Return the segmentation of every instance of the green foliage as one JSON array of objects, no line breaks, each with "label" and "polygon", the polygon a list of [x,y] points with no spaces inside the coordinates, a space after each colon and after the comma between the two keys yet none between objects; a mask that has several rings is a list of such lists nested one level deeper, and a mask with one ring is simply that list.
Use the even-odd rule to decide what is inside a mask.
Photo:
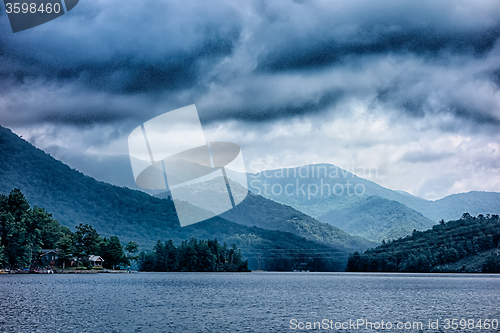
[{"label": "green foliage", "polygon": [[[221,233],[226,240],[245,248],[241,251],[229,252],[229,258],[235,259],[246,253],[255,269],[289,271],[304,264],[308,269],[316,271],[339,271],[344,269],[346,253],[326,245],[316,243],[289,233],[266,230],[254,227],[248,227],[232,223],[219,217],[180,229],[177,237],[199,233],[204,230],[206,235]],[[104,258],[106,267],[114,267],[120,264],[128,264],[128,259],[136,259],[136,257],[126,257],[118,237],[102,238],[92,226],[85,224],[79,224],[73,234],[68,228],[59,226],[57,221],[51,220],[50,215],[40,208],[35,208],[35,214],[31,214],[29,206],[20,192],[16,189],[12,194],[13,207],[21,206],[29,210],[22,214],[18,211],[16,215],[4,211],[2,215],[2,231],[10,230],[11,241],[21,239],[22,241],[35,239],[35,242],[25,245],[32,249],[34,244],[43,244],[42,239],[48,244],[53,245],[60,251],[58,255],[62,264],[76,256],[79,260],[83,260],[85,265],[90,264],[84,259],[89,255],[100,255]],[[209,250],[218,255],[219,249],[209,241],[205,244],[197,245],[196,253],[192,253],[192,246],[184,242],[178,247],[186,250],[188,262],[197,264],[186,264],[186,270],[198,270],[213,266],[221,262],[212,260],[209,254]],[[176,270],[171,265],[175,260],[174,241],[170,240],[164,244],[155,245],[155,252],[161,253],[166,250],[166,255],[156,258],[153,270],[159,265],[169,270]],[[17,244],[11,248],[18,252],[9,253],[4,259],[12,259],[8,264],[12,267],[25,267],[30,264],[31,256],[31,250],[18,251],[24,247]],[[13,216],[20,216],[25,218],[25,227],[18,230],[12,227]],[[137,252],[138,244],[132,241],[127,244],[126,249],[129,253]],[[142,255],[143,266],[148,268],[149,255]],[[5,207],[9,197],[1,196],[0,207]],[[237,268],[224,267],[225,271]],[[54,234],[50,234],[47,230],[53,230]]]},{"label": "green foliage", "polygon": [[[240,248],[244,257],[248,260],[250,269],[258,269],[272,271],[291,271],[305,262],[308,269],[314,271],[344,271],[347,260],[347,252],[327,245],[314,242],[287,232],[267,230],[255,227],[249,227],[229,222],[223,218],[217,217],[197,224],[182,228],[185,239],[193,235],[196,230],[205,230],[201,237],[208,238],[216,234],[219,241],[219,234],[224,242],[235,245]],[[174,240],[175,244],[181,243]]]},{"label": "green foliage", "polygon": [[500,255],[492,255],[488,257],[483,267],[483,272],[486,273],[500,273]]},{"label": "green foliage", "polygon": [[42,207],[53,214],[53,218],[63,225],[73,230],[79,223],[88,224],[99,228],[100,235],[108,237],[117,235],[126,241],[135,240],[142,246],[150,248],[158,236],[167,235],[167,230],[180,227],[177,218],[173,202],[153,197],[145,193],[100,182],[73,169],[21,139],[7,129],[0,127],[0,193],[7,194],[14,188],[20,189],[32,205]]},{"label": "green foliage", "polygon": [[138,252],[139,245],[134,241],[129,241],[126,245],[124,249],[128,253],[127,258],[127,259],[132,260],[136,260],[139,258],[138,255],[133,255]]},{"label": "green foliage", "polygon": [[138,252],[138,244],[134,241],[129,241],[125,247],[125,251],[127,251],[129,253],[134,253]]},{"label": "green foliage", "polygon": [[74,238],[71,234],[67,234],[63,236],[55,243],[55,247],[60,251],[58,254],[59,259],[63,260],[67,260],[71,259],[76,252],[76,250],[74,242]]},{"label": "green foliage", "polygon": [[111,236],[109,239],[105,239],[100,243],[101,249],[101,255],[103,258],[105,267],[111,268],[115,268],[121,264],[126,265],[130,264],[124,252],[123,247],[120,242],[119,238],[115,236]]},{"label": "green foliage", "polygon": [[37,251],[42,248],[45,242],[49,242],[53,239],[47,234],[51,230],[58,232],[58,223],[51,218],[49,214],[42,209],[35,207],[31,209],[29,203],[19,189],[13,189],[8,196],[0,195],[0,247],[2,250],[2,258],[1,263],[11,268],[18,267],[27,267],[31,263],[33,251]]},{"label": "green foliage", "polygon": [[44,248],[54,248],[56,242],[66,233],[65,229],[61,228],[58,222],[51,217],[52,215],[48,213],[43,209],[35,206],[31,211],[30,217],[32,221],[33,225],[38,226],[40,243],[38,245]]},{"label": "green foliage", "polygon": [[[303,216],[293,216],[290,209],[280,220],[280,214],[286,212],[281,208],[276,207],[273,213],[260,215],[258,219],[259,226],[266,228],[275,228],[266,224],[266,218],[273,216],[273,221],[280,225],[279,231],[239,225],[218,217],[184,228],[180,228],[173,203],[167,200],[152,197],[144,193],[99,182],[72,169],[21,139],[6,129],[0,127],[0,180],[0,193],[8,193],[13,188],[20,188],[31,203],[47,209],[64,226],[74,228],[80,223],[99,227],[101,234],[107,237],[116,235],[127,241],[134,239],[145,248],[151,248],[154,241],[159,238],[170,239],[177,244],[191,237],[195,237],[199,239],[216,238],[229,244],[236,244],[248,261],[251,268],[269,270],[291,270],[305,263],[312,270],[323,270],[328,271],[343,270],[347,260],[346,253],[330,246],[344,245],[345,248],[354,248],[359,245],[368,246],[365,240],[351,238],[343,232],[332,233],[333,228],[320,223],[312,224]],[[1,219],[10,229],[15,230],[19,219],[8,214]],[[28,247],[40,246],[45,247],[50,243],[57,244],[55,235],[53,239],[46,238],[39,243],[35,242]],[[255,207],[254,212],[244,212],[250,217],[263,209],[272,209],[268,202],[264,208]],[[21,244],[30,244],[23,237],[31,235],[14,232]],[[31,254],[31,249],[24,250],[20,247],[11,247],[10,250],[5,245],[4,254],[12,249]],[[77,242],[78,252],[88,252],[93,251]],[[66,238],[66,254],[71,254],[71,247]],[[61,235],[67,235],[69,230],[60,228]],[[7,244],[6,238],[2,232],[2,245]],[[282,232],[288,227],[292,233]],[[12,258],[20,258],[16,253]],[[253,223],[247,219],[248,226]],[[54,235],[47,231],[46,235]]]},{"label": "green foliage", "polygon": [[327,222],[353,235],[359,236],[373,241],[380,242],[384,240],[396,239],[411,234],[414,229],[421,231],[432,227],[434,222],[415,211],[398,202],[381,198],[377,196],[371,196],[367,198],[361,198],[348,209],[338,210],[333,210],[318,218],[320,221]]},{"label": "green foliage", "polygon": [[266,229],[289,232],[312,241],[329,245],[339,249],[350,251],[355,250],[362,251],[370,247],[378,244],[363,238],[349,235],[348,233],[330,224],[321,222],[290,207],[265,198],[261,196],[250,193],[238,206],[220,215],[224,218],[233,222],[249,226],[254,226]]},{"label": "green foliage", "polygon": [[[465,212],[461,219],[438,224],[425,232],[414,231],[411,236],[388,242],[373,249],[367,250],[364,254],[354,253],[349,257],[347,267],[348,271],[372,271],[417,272],[439,272],[446,271],[444,266],[485,251],[494,249],[500,242],[500,220],[498,215],[488,216],[479,215],[475,218]],[[488,260],[483,267],[483,271],[492,272],[500,272],[494,258]]]},{"label": "green foliage", "polygon": [[[0,245],[0,267],[2,267],[4,264],[4,247],[3,245]],[[0,238],[0,244],[1,244],[1,236]]]},{"label": "green foliage", "polygon": [[[74,234],[66,227],[61,227],[57,221],[51,218],[51,214],[47,213],[43,208],[35,207],[31,209],[29,204],[19,189],[14,189],[8,196],[0,195],[0,266],[6,266],[13,268],[30,266],[33,259],[33,254],[44,248],[57,248],[59,260],[62,264],[76,256],[80,259],[86,258],[90,255],[99,255],[101,252],[105,262],[109,267],[114,267],[120,264],[128,264],[128,260],[125,255],[119,238],[115,236],[103,240],[92,226],[85,224],[79,224]],[[130,241],[128,247],[131,252],[137,252],[137,243]]]},{"label": "green foliage", "polygon": [[224,242],[222,246],[217,240],[197,241],[194,237],[188,241],[184,241],[176,248],[172,240],[167,241],[163,244],[160,240],[154,247],[154,251],[149,253],[143,252],[139,255],[139,264],[140,270],[147,271],[152,271],[171,272],[175,271],[186,272],[244,272],[248,271],[248,261],[243,261],[241,252],[234,244],[229,249]]},{"label": "green foliage", "polygon": [[75,254],[79,257],[85,256],[94,255],[99,252],[101,244],[103,241],[95,229],[91,226],[87,224],[80,224],[76,227],[76,231],[74,234],[74,241],[76,253]]},{"label": "green foliage", "polygon": [[[145,193],[107,184],[86,176],[56,160],[4,128],[0,127],[0,193],[8,193],[13,188],[20,188],[30,203],[43,207],[61,224],[73,230],[80,223],[99,228],[99,232],[103,237],[118,236],[126,242],[134,239],[143,249],[151,249],[157,239],[172,239],[175,244],[179,244],[184,240],[193,237],[200,239],[217,239],[221,242],[237,245],[248,260],[250,269],[291,270],[305,261],[318,270],[344,270],[347,259],[346,252],[333,248],[347,240],[345,248],[356,249],[357,244],[366,247],[374,243],[350,237],[343,233],[329,235],[330,227],[326,228],[309,224],[305,218],[293,226],[295,234],[240,225],[218,217],[186,227],[181,228],[172,201],[153,197]],[[329,242],[328,236],[333,240],[339,235],[340,243]],[[266,226],[265,221],[259,217],[262,228]],[[321,255],[308,255],[315,251]],[[276,210],[277,218],[277,222],[280,212]],[[297,229],[310,229],[303,232]]]}]

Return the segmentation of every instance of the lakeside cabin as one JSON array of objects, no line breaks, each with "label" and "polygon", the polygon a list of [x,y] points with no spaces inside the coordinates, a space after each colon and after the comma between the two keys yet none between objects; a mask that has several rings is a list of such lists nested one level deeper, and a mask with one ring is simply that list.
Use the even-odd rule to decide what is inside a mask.
[{"label": "lakeside cabin", "polygon": [[[34,260],[32,264],[43,266],[50,266],[55,267],[59,259],[59,250],[57,249],[42,249],[37,255],[35,255],[36,259]],[[63,268],[68,267],[72,267],[75,262],[76,262],[76,258],[71,258],[62,261],[62,266]]]},{"label": "lakeside cabin", "polygon": [[40,255],[39,259],[41,263],[45,266],[55,266],[58,259],[58,254],[56,249],[42,249]]},{"label": "lakeside cabin", "polygon": [[[32,264],[40,266],[56,266],[56,264],[61,265],[63,269],[67,267],[73,267],[77,262],[77,258],[73,256],[71,258],[64,260],[59,260],[59,249],[43,249],[35,255],[35,259]],[[101,256],[95,255],[89,255],[88,260],[94,268],[103,268],[103,263],[105,260]]]},{"label": "lakeside cabin", "polygon": [[94,255],[90,255],[89,258],[89,260],[91,264],[94,268],[102,268],[103,266],[104,259],[102,257]]}]

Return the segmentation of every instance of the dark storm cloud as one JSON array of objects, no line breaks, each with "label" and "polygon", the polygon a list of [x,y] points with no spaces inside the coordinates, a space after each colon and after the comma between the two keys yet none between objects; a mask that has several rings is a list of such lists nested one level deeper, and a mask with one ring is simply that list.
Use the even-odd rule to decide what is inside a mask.
[{"label": "dark storm cloud", "polygon": [[199,76],[195,57],[190,57],[186,56],[185,58],[180,57],[172,61],[156,62],[152,63],[142,62],[135,62],[132,58],[125,59],[117,58],[105,63],[96,62],[81,64],[71,68],[57,68],[53,71],[54,75],[46,74],[46,78],[59,81],[77,81],[82,83],[87,87],[93,89],[105,90],[114,93],[145,93],[179,89],[193,84]]},{"label": "dark storm cloud", "polygon": [[473,121],[475,123],[480,124],[500,126],[500,118],[494,116],[490,114],[488,114],[486,110],[481,110],[469,108],[463,105],[451,105],[449,109],[451,112],[459,117]]},{"label": "dark storm cloud", "polygon": [[361,40],[355,40],[339,41],[335,39],[323,40],[290,41],[290,45],[297,45],[293,49],[287,48],[280,50],[272,50],[260,60],[259,69],[266,71],[274,71],[304,69],[311,69],[319,67],[323,67],[348,61],[354,57],[373,54],[394,53],[413,53],[418,55],[435,57],[445,52],[463,54],[470,54],[478,58],[491,50],[500,36],[500,25],[482,31],[472,32],[467,31],[463,32],[444,32],[431,27],[415,26],[403,27],[394,31],[380,31],[375,27],[366,26],[360,28],[354,34],[367,36]]},{"label": "dark storm cloud", "polygon": [[[257,0],[256,7],[262,18],[261,28],[263,32],[255,42],[267,45],[259,60],[259,68],[268,71],[307,69],[327,66],[344,62],[360,55],[390,53],[412,53],[423,56],[435,56],[445,53],[469,54],[473,56],[481,56],[492,49],[500,35],[499,13],[485,13],[480,5],[475,7],[463,1],[443,1],[439,2],[423,1],[357,1],[347,4],[317,1],[306,1],[302,2],[284,1],[266,2]],[[264,39],[264,34],[269,37]]]},{"label": "dark storm cloud", "polygon": [[500,68],[492,70],[489,76],[490,76],[492,81],[500,88]]},{"label": "dark storm cloud", "polygon": [[[227,119],[264,122],[322,112],[347,113],[349,101],[374,100],[371,106],[415,117],[445,114],[483,126],[498,126],[500,116],[494,90],[499,88],[498,62],[500,27],[500,5],[494,0],[477,3],[471,0],[443,1],[396,1],[392,0],[339,2],[327,1],[256,0],[238,4],[223,0],[204,2],[195,0],[166,2],[158,0],[125,5],[117,0],[82,2],[68,15],[20,34],[0,34],[0,82],[2,103],[0,122],[5,125],[48,123],[84,126],[145,120],[169,110],[196,103],[203,118],[208,122]],[[493,85],[497,88],[474,87],[475,81]],[[448,120],[441,128],[457,128],[457,123]],[[469,73],[456,74],[463,66]],[[439,72],[449,75],[443,78]]]},{"label": "dark storm cloud", "polygon": [[335,90],[333,91],[326,91],[321,93],[319,98],[315,98],[311,97],[307,99],[303,100],[288,101],[289,104],[272,105],[272,103],[266,104],[265,100],[258,104],[256,100],[248,100],[247,104],[241,108],[235,109],[225,109],[221,107],[211,110],[209,109],[204,112],[200,113],[200,117],[203,122],[207,123],[218,120],[231,119],[236,119],[246,121],[267,121],[271,120],[321,112],[330,107],[333,107],[340,101],[344,94],[341,90]]},{"label": "dark storm cloud", "polygon": [[109,59],[84,59],[76,61],[70,57],[62,56],[56,61],[52,59],[36,59],[29,54],[25,54],[21,49],[19,53],[12,52],[9,57],[4,57],[5,64],[9,64],[11,70],[5,70],[7,65],[3,66],[2,76],[13,80],[15,84],[23,84],[26,80],[35,79],[41,79],[59,82],[63,84],[70,82],[78,82],[89,89],[104,90],[114,93],[144,93],[178,89],[193,85],[216,60],[231,53],[237,36],[237,31],[233,31],[232,36],[222,36],[213,40],[207,40],[190,52],[176,54],[176,56],[149,60],[138,59],[135,54],[116,55]]},{"label": "dark storm cloud", "polygon": [[[29,80],[40,80],[55,81],[64,84],[76,82],[87,88],[114,93],[152,93],[192,86],[199,79],[222,57],[230,55],[239,37],[241,26],[238,13],[222,3],[213,3],[215,10],[206,5],[198,5],[192,2],[164,4],[160,1],[151,1],[146,5],[131,6],[124,10],[122,2],[112,1],[108,4],[98,2],[82,4],[71,18],[81,26],[68,28],[63,28],[65,21],[53,21],[54,26],[61,29],[61,34],[30,34],[30,30],[20,34],[0,36],[2,46],[0,72],[2,78],[11,80],[12,84],[23,84]],[[115,20],[102,21],[102,15],[113,15]],[[155,8],[160,12],[153,19],[147,20]],[[187,17],[186,8],[190,8],[192,17]]]},{"label": "dark storm cloud", "polygon": [[70,13],[48,23],[17,34],[10,33],[6,15],[0,10],[0,99],[0,123],[76,168],[104,180],[128,186],[133,179],[130,175],[120,180],[113,176],[131,173],[127,159],[127,136],[138,125],[158,115],[187,105],[196,104],[208,140],[239,143],[248,163],[258,162],[262,167],[302,165],[311,162],[328,162],[343,166],[358,164],[379,166],[382,185],[431,198],[473,189],[497,190],[500,183],[498,176],[500,112],[500,2],[496,0],[365,0],[343,1],[319,0],[251,0],[247,1],[151,0],[131,3],[115,0],[82,1]]},{"label": "dark storm cloud", "polygon": [[[455,81],[447,82],[450,85],[444,86],[437,84],[426,84],[425,72],[420,75],[414,75],[410,72],[408,76],[400,77],[395,80],[389,85],[377,93],[375,104],[380,107],[384,106],[399,110],[412,117],[422,118],[429,114],[440,114],[444,115],[448,114],[461,121],[449,122],[441,125],[441,129],[447,131],[456,131],[468,125],[462,121],[467,121],[474,126],[479,125],[492,126],[497,130],[500,125],[500,111],[497,105],[493,105],[494,97],[490,96],[492,101],[485,100],[483,96],[471,89],[465,89],[466,95],[458,94],[455,92],[460,90],[462,84],[457,82],[460,78]],[[435,94],[440,96],[438,105],[435,102]]]},{"label": "dark storm cloud", "polygon": [[404,110],[411,115],[415,117],[423,117],[425,113],[423,108],[425,101],[426,96],[419,94],[404,93],[400,87],[401,82],[396,81],[390,86],[383,89],[379,91],[376,98],[381,104],[394,106],[396,108]]},{"label": "dark storm cloud", "polygon": [[84,112],[75,112],[74,114],[60,113],[54,113],[48,112],[40,118],[40,121],[52,123],[57,124],[61,124],[82,126],[94,124],[94,123],[107,124],[115,122],[123,118],[123,114],[113,113],[108,110],[94,110],[96,111],[81,110]]}]

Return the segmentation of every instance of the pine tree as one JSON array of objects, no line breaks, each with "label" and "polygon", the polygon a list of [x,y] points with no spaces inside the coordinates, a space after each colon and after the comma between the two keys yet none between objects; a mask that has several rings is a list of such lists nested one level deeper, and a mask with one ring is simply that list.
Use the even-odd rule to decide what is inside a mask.
[{"label": "pine tree", "polygon": [[28,226],[29,220],[28,215],[30,207],[26,199],[19,189],[14,189],[8,196],[0,196],[0,217],[2,245],[6,263],[10,268],[21,267],[26,267],[30,264],[32,256],[33,237],[28,232]]},{"label": "pine tree", "polygon": [[116,268],[118,265],[123,264],[127,265],[129,262],[125,255],[123,248],[118,237],[116,236],[111,236],[108,240],[104,241],[104,250],[103,257],[105,265],[112,268]]},{"label": "pine tree", "polygon": [[62,263],[63,268],[65,268],[66,264],[66,262],[72,258],[75,251],[74,240],[71,234],[67,234],[62,237],[57,241],[55,245],[59,249],[58,256]]}]

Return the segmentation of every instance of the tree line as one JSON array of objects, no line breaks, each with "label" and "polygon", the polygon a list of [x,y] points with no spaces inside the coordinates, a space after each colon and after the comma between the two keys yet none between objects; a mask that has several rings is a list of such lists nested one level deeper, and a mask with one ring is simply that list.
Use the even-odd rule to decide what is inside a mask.
[{"label": "tree line", "polygon": [[[121,265],[129,265],[129,259],[134,257],[125,255],[124,249],[118,237],[114,236],[102,238],[93,227],[87,224],[81,224],[77,226],[75,232],[66,227],[59,224],[45,209],[38,207],[31,207],[22,192],[18,189],[14,189],[7,195],[0,194],[0,267],[15,268],[21,268],[30,267],[42,249],[58,249],[58,260],[62,267],[66,261],[76,259],[76,262],[84,266],[89,266],[88,255],[98,255],[103,258],[105,267],[112,268]],[[129,242],[125,248],[131,255],[137,251],[137,243]]]},{"label": "tree line", "polygon": [[[445,272],[450,271],[450,265],[464,258],[475,255],[488,250],[492,252],[480,267],[470,268],[471,271],[494,272],[500,272],[500,220],[498,215],[478,215],[476,218],[465,212],[459,220],[446,222],[442,220],[431,229],[421,232],[414,230],[412,234],[403,238],[387,242],[383,241],[381,245],[373,249],[369,249],[363,253],[356,252],[350,255],[347,265],[347,271],[376,272]],[[469,271],[465,264],[463,267],[451,269],[451,271]]]},{"label": "tree line", "polygon": [[79,224],[73,233],[69,228],[62,226],[43,208],[30,206],[23,193],[18,189],[14,189],[7,195],[0,194],[0,267],[6,267],[10,269],[30,267],[33,263],[42,249],[57,249],[58,265],[64,267],[67,262],[76,261],[79,265],[87,267],[91,265],[88,259],[89,255],[100,255],[104,260],[104,268],[115,268],[120,265],[126,266],[130,265],[130,260],[137,260],[140,270],[147,271],[186,271],[215,272],[248,271],[248,261],[243,261],[241,251],[234,245],[228,248],[226,244],[222,245],[216,240],[199,241],[193,238],[188,241],[183,241],[177,248],[172,240],[163,243],[158,241],[151,252],[142,252],[137,256],[138,246],[136,242],[132,241],[123,246],[117,236],[101,237],[95,228],[87,224]]},{"label": "tree line", "polygon": [[241,252],[234,244],[228,248],[226,244],[221,245],[217,240],[198,240],[193,238],[188,241],[183,241],[177,248],[173,241],[169,240],[164,243],[158,241],[151,252],[141,252],[138,259],[139,269],[143,271],[174,272],[242,272],[249,271],[247,261],[243,261]]}]

